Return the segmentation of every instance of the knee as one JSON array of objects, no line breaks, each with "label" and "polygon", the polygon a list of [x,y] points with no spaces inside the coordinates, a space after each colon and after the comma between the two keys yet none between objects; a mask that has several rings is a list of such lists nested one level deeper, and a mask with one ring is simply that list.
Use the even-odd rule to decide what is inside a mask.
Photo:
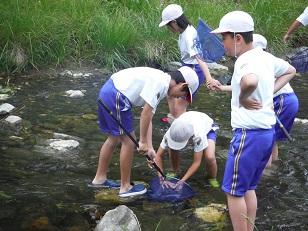
[{"label": "knee", "polygon": [[216,165],[216,160],[215,156],[210,156],[212,157],[207,157],[206,159],[206,163],[209,165]]},{"label": "knee", "polygon": [[104,145],[106,145],[110,147],[111,148],[115,148],[116,146],[119,142],[119,138],[117,137],[107,137],[109,138],[105,141]]}]

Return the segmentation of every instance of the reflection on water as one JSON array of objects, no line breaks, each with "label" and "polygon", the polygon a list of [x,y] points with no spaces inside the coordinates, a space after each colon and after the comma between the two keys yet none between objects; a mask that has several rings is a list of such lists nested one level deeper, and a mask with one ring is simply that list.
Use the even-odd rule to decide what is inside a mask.
[{"label": "reflection on water", "polygon": [[[193,215],[193,209],[212,203],[225,203],[225,197],[220,189],[211,189],[205,184],[204,169],[200,168],[190,182],[192,187],[199,193],[194,199],[176,205],[150,202],[143,198],[124,202],[113,200],[98,202],[95,198],[95,191],[87,188],[86,183],[92,179],[96,170],[99,149],[105,138],[99,131],[95,117],[96,113],[96,97],[100,87],[104,80],[102,76],[98,75],[83,79],[44,76],[27,79],[17,79],[10,82],[20,88],[13,97],[6,101],[19,108],[24,107],[16,114],[24,119],[24,128],[18,136],[23,139],[12,139],[11,134],[1,131],[0,142],[1,148],[0,161],[0,230],[91,230],[95,225],[95,221],[107,211],[123,203],[129,206],[137,215],[143,230],[203,230],[231,230],[231,225],[229,220],[218,223],[204,223]],[[266,172],[258,189],[259,205],[256,224],[259,230],[308,230],[307,165],[308,161],[306,157],[307,149],[308,124],[298,124],[293,127],[292,135],[296,141],[292,143],[283,143],[280,147],[280,161],[276,162],[272,170]],[[203,88],[190,109],[204,112],[210,115],[220,126],[219,136],[217,141],[218,179],[222,178],[227,151],[231,135],[230,128],[230,96],[225,94],[209,93]],[[80,137],[83,141],[78,151],[68,155],[57,153],[50,153],[45,150],[38,148],[44,140],[50,139],[55,132]],[[292,84],[299,98],[301,106],[298,117],[307,119],[307,107],[303,106],[308,104],[308,76],[303,76],[295,80]],[[133,166],[133,180],[140,180],[149,182],[153,175],[146,165],[144,157],[136,155]],[[154,119],[154,146],[158,146],[163,135],[167,128],[159,119],[167,113],[167,103],[162,102]],[[65,97],[65,90],[80,89],[86,90],[85,97],[76,99]],[[113,158],[109,174],[112,178],[119,179],[118,161],[118,153]],[[183,165],[188,166],[191,162],[191,155],[183,155]],[[192,149],[186,149],[183,153],[191,153]]]}]

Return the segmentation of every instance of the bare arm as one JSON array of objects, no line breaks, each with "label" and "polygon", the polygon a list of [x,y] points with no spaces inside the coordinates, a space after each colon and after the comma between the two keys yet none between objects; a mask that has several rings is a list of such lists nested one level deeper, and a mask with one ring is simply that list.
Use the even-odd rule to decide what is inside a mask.
[{"label": "bare arm", "polygon": [[206,78],[206,84],[207,88],[212,89],[210,90],[215,90],[216,88],[217,87],[221,85],[221,83],[217,80],[212,77],[208,68],[208,66],[200,57],[196,56],[195,57],[202,71]]},{"label": "bare arm", "polygon": [[248,74],[248,75],[243,76],[240,83],[241,93],[240,91],[239,100],[240,104],[247,109],[252,110],[256,109],[260,109],[262,107],[261,103],[251,98],[251,95],[257,87],[258,85],[258,79],[256,75],[252,74]]},{"label": "bare arm", "polygon": [[230,92],[232,91],[232,87],[229,85],[220,85],[222,86],[218,86],[217,89],[221,91],[225,91]]},{"label": "bare arm", "polygon": [[295,30],[304,25],[300,22],[296,20],[295,20],[288,29],[288,30],[284,36],[283,39],[284,42],[286,43]]},{"label": "bare arm", "polygon": [[276,78],[274,88],[274,93],[275,93],[279,90],[286,84],[294,77],[296,73],[296,69],[292,66],[290,64],[290,66],[284,75],[280,76],[281,77]]},{"label": "bare arm", "polygon": [[184,176],[182,177],[181,181],[187,181],[198,169],[201,163],[203,152],[203,151],[195,153],[194,154],[194,159],[192,164],[188,169]]},{"label": "bare arm", "polygon": [[[165,153],[165,150],[161,147],[159,147],[154,160],[158,167],[163,171],[163,157]],[[159,172],[158,175],[160,175]]]},{"label": "bare arm", "polygon": [[[143,152],[147,152],[149,148],[149,143],[151,146],[152,137],[150,138],[148,138],[149,131],[148,131],[151,127],[151,123],[153,115],[152,111],[152,107],[148,104],[146,103],[143,108],[140,118],[140,136],[139,147],[139,151]],[[149,142],[150,140],[150,144]]]}]

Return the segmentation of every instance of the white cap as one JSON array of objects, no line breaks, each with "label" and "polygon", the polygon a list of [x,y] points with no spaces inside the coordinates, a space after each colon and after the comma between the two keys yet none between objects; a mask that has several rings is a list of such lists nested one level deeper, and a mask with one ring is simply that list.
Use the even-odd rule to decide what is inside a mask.
[{"label": "white cap", "polygon": [[254,23],[252,18],[248,13],[241,11],[232,11],[223,16],[221,20],[220,19],[219,27],[211,32],[211,33],[215,33],[234,32],[249,32],[254,30]]},{"label": "white cap", "polygon": [[192,97],[193,93],[195,93],[198,88],[199,84],[199,80],[198,76],[195,71],[191,68],[187,66],[183,66],[177,70],[180,71],[185,80],[186,83],[188,84],[189,92],[190,93],[187,100],[188,100],[189,103],[192,103]]},{"label": "white cap", "polygon": [[259,34],[253,34],[253,46],[254,48],[259,47],[263,49],[266,49],[267,47],[267,41],[265,37]]},{"label": "white cap", "polygon": [[165,136],[166,136],[167,142],[168,147],[174,150],[180,150],[184,148],[187,144],[189,139],[194,135],[194,130],[192,125],[187,123],[183,123],[183,121],[177,119],[176,118],[167,132]]},{"label": "white cap", "polygon": [[169,4],[162,12],[162,20],[160,24],[159,23],[159,27],[161,27],[178,18],[183,14],[183,11],[181,6],[176,4]]}]

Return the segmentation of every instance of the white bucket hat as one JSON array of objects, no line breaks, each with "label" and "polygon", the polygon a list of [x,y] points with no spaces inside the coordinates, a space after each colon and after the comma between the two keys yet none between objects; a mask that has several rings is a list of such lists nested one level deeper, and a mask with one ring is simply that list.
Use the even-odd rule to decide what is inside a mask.
[{"label": "white bucket hat", "polygon": [[167,143],[168,147],[174,150],[180,150],[184,148],[187,144],[189,139],[194,135],[194,130],[192,125],[187,123],[183,123],[183,121],[177,119],[176,118],[167,132],[166,131],[165,138],[167,139]]},{"label": "white bucket hat", "polygon": [[234,32],[249,32],[254,30],[254,23],[252,17],[247,13],[243,11],[232,11],[223,16],[221,20],[220,19],[219,27],[211,32],[211,33],[215,33]]},{"label": "white bucket hat", "polygon": [[192,97],[193,93],[195,93],[198,88],[199,84],[199,79],[195,71],[191,68],[187,66],[183,66],[177,70],[180,71],[185,80],[185,81],[188,85],[190,95],[189,93],[188,103],[192,103]]},{"label": "white bucket hat", "polygon": [[183,11],[181,6],[176,4],[169,4],[162,12],[162,20],[160,24],[159,23],[159,27],[161,27],[178,18],[183,14]]},{"label": "white bucket hat", "polygon": [[254,48],[259,47],[265,50],[267,47],[267,41],[265,37],[259,34],[253,34],[253,46]]}]

